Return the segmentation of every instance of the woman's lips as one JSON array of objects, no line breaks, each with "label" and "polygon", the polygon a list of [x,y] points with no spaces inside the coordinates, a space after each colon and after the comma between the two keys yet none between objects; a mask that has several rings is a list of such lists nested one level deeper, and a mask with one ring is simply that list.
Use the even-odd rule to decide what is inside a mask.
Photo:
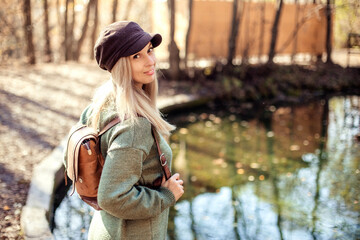
[{"label": "woman's lips", "polygon": [[153,70],[155,69],[152,69],[144,73],[147,75],[153,75],[155,71]]}]

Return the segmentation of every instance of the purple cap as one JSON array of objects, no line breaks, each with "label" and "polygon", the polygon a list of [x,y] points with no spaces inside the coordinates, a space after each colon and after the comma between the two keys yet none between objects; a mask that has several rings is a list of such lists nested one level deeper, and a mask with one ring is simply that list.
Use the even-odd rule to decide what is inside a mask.
[{"label": "purple cap", "polygon": [[159,46],[162,41],[162,38],[160,34],[150,34],[144,31],[137,23],[133,22],[124,21],[120,21],[111,24],[104,29],[100,34],[99,38],[98,38],[94,47],[94,52],[96,60],[98,64],[101,68],[110,72],[113,67],[116,63],[121,57],[126,57],[134,54],[140,51],[151,41],[153,47]]}]

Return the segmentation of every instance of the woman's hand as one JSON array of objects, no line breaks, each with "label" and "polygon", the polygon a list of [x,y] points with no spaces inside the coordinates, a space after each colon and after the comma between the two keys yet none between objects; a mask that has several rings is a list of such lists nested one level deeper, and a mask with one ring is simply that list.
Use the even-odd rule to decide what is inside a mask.
[{"label": "woman's hand", "polygon": [[178,200],[183,194],[184,193],[183,180],[180,179],[180,177],[179,173],[176,173],[172,176],[166,181],[164,176],[161,185],[163,187],[165,187],[168,188],[174,195],[177,202]]}]

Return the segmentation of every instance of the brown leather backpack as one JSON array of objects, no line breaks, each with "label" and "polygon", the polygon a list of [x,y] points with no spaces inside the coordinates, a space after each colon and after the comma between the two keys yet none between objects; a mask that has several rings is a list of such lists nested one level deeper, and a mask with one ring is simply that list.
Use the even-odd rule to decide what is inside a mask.
[{"label": "brown leather backpack", "polygon": [[[115,118],[102,130],[98,133],[92,128],[85,125],[78,126],[74,126],[70,131],[67,143],[67,152],[66,173],[73,183],[73,187],[70,196],[72,196],[76,189],[77,193],[83,201],[92,207],[97,210],[102,210],[98,204],[97,199],[98,188],[103,167],[105,161],[100,149],[100,136],[121,121],[117,118]],[[161,151],[155,134],[155,130],[152,126],[152,133],[156,143],[159,155],[161,165],[163,169],[166,179],[170,178],[171,174],[167,164],[165,156]],[[65,184],[67,184],[66,177],[65,175]]]}]

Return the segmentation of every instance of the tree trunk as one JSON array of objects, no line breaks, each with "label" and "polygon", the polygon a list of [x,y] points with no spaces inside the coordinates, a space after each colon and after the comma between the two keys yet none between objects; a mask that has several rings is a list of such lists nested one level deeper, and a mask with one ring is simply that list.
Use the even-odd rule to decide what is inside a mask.
[{"label": "tree trunk", "polygon": [[35,51],[33,41],[32,29],[31,10],[31,1],[29,0],[24,0],[23,3],[23,12],[25,21],[24,24],[24,28],[26,43],[26,50],[27,62],[30,64],[35,64],[36,62],[35,55]]},{"label": "tree trunk", "polygon": [[68,61],[69,59],[69,52],[68,47],[69,49],[68,42],[68,17],[69,1],[71,0],[66,0],[65,6],[64,25],[64,32],[63,47],[65,59],[65,61]]},{"label": "tree trunk", "polygon": [[[66,0],[65,16],[64,31],[65,31],[64,36],[64,41],[65,61],[68,61],[74,59],[74,53],[75,49],[73,45],[74,39],[73,30],[74,32],[75,18],[75,7],[74,0]],[[70,16],[69,10],[71,6],[71,11],[72,15],[71,22],[69,20],[69,14]]]},{"label": "tree trunk", "polygon": [[74,28],[76,19],[75,6],[75,0],[71,0],[71,4],[72,16],[69,30],[68,35],[68,48],[69,52],[68,55],[71,60],[75,59],[74,58],[75,47],[74,44]]},{"label": "tree trunk", "polygon": [[90,13],[90,10],[93,4],[94,0],[90,0],[88,3],[87,7],[86,12],[85,20],[82,28],[82,32],[80,37],[77,42],[77,46],[74,53],[74,60],[79,61],[81,53],[81,49],[86,36],[87,31],[88,29],[88,25]]},{"label": "tree trunk", "polygon": [[24,56],[24,51],[20,48],[17,46],[22,46],[24,42],[24,38],[21,33],[18,32],[18,27],[13,24],[18,18],[18,16],[13,15],[15,14],[10,15],[5,12],[1,11],[0,12],[0,19],[1,19],[0,23],[1,35],[4,36],[9,36],[13,37],[15,41],[10,45],[8,45],[8,41],[13,41],[9,38],[5,44],[5,38],[2,43],[0,59],[5,60],[9,58],[10,57],[20,58]]},{"label": "tree trunk", "polygon": [[60,6],[60,0],[56,0],[56,7],[57,21],[59,27],[61,28],[61,21],[62,23],[61,19]]},{"label": "tree trunk", "polygon": [[331,9],[331,0],[327,0],[326,14],[327,22],[326,40],[326,46],[327,58],[326,63],[331,64],[333,63],[331,56],[332,52],[331,33],[332,29]]},{"label": "tree trunk", "polygon": [[58,51],[59,53],[59,57],[60,59],[64,59],[65,58],[64,53],[65,55],[65,49],[64,51],[65,45],[65,24],[64,22],[65,18],[63,19],[62,17],[60,4],[60,0],[56,0],[56,8],[57,22],[59,30],[59,39],[61,42],[60,51]]},{"label": "tree trunk", "polygon": [[45,62],[51,62],[52,60],[52,54],[50,41],[49,30],[48,10],[48,2],[47,0],[43,0],[44,16],[44,27],[45,45],[44,52],[45,58]]},{"label": "tree trunk", "polygon": [[279,4],[276,13],[272,29],[271,41],[270,45],[269,54],[268,63],[273,63],[273,59],[275,55],[276,51],[276,48],[275,50],[277,40],[278,28],[281,12],[282,10],[283,0],[279,0]]},{"label": "tree trunk", "polygon": [[98,0],[94,0],[93,7],[94,13],[94,17],[93,21],[94,21],[92,34],[91,35],[90,55],[90,59],[94,59],[94,47],[96,40],[97,35],[98,21]]},{"label": "tree trunk", "polygon": [[170,67],[169,69],[172,80],[176,80],[179,78],[180,70],[179,64],[180,64],[179,50],[177,46],[174,38],[175,28],[175,0],[168,0],[168,4],[170,15],[170,43],[168,47],[169,49],[169,59]]},{"label": "tree trunk", "polygon": [[261,18],[260,29],[259,46],[259,53],[258,57],[259,59],[259,63],[260,63],[262,55],[263,55],[264,42],[265,24],[265,14],[266,2],[262,2],[261,7]]},{"label": "tree trunk", "polygon": [[126,9],[125,10],[124,18],[122,19],[127,20],[128,20],[132,6],[134,1],[132,0],[128,0]]},{"label": "tree trunk", "polygon": [[296,31],[296,35],[294,39],[294,42],[292,51],[291,60],[293,64],[295,60],[295,56],[297,52],[297,46],[298,34],[297,34],[300,27],[298,18],[300,9],[299,9],[300,7],[298,1],[299,0],[295,0],[296,9],[295,16],[295,22],[296,26],[295,27]]},{"label": "tree trunk", "polygon": [[239,27],[241,14],[239,10],[239,0],[234,0],[233,3],[233,8],[231,30],[229,38],[229,45],[227,61],[227,66],[232,66],[232,62],[235,56],[236,50],[236,45],[238,34]]},{"label": "tree trunk", "polygon": [[112,11],[112,22],[116,22],[117,16],[117,10],[118,4],[118,0],[113,0]]},{"label": "tree trunk", "polygon": [[185,55],[185,68],[187,69],[188,54],[189,42],[190,35],[192,23],[192,14],[193,4],[193,0],[189,0],[189,16],[188,27],[186,36]]},{"label": "tree trunk", "polygon": [[[244,43],[245,47],[242,53],[242,57],[241,64],[244,65],[248,64],[249,62],[249,49],[254,47],[254,45],[250,42],[253,40],[249,39],[249,38],[251,30],[250,23],[250,14],[247,14],[247,18],[245,19],[244,20],[244,26],[245,30]],[[248,6],[251,4],[252,0],[247,0]],[[245,5],[243,10],[242,8],[242,12],[246,12]],[[239,23],[240,25],[240,20]],[[235,43],[237,42],[236,40]],[[236,48],[235,51],[236,53]]]}]

